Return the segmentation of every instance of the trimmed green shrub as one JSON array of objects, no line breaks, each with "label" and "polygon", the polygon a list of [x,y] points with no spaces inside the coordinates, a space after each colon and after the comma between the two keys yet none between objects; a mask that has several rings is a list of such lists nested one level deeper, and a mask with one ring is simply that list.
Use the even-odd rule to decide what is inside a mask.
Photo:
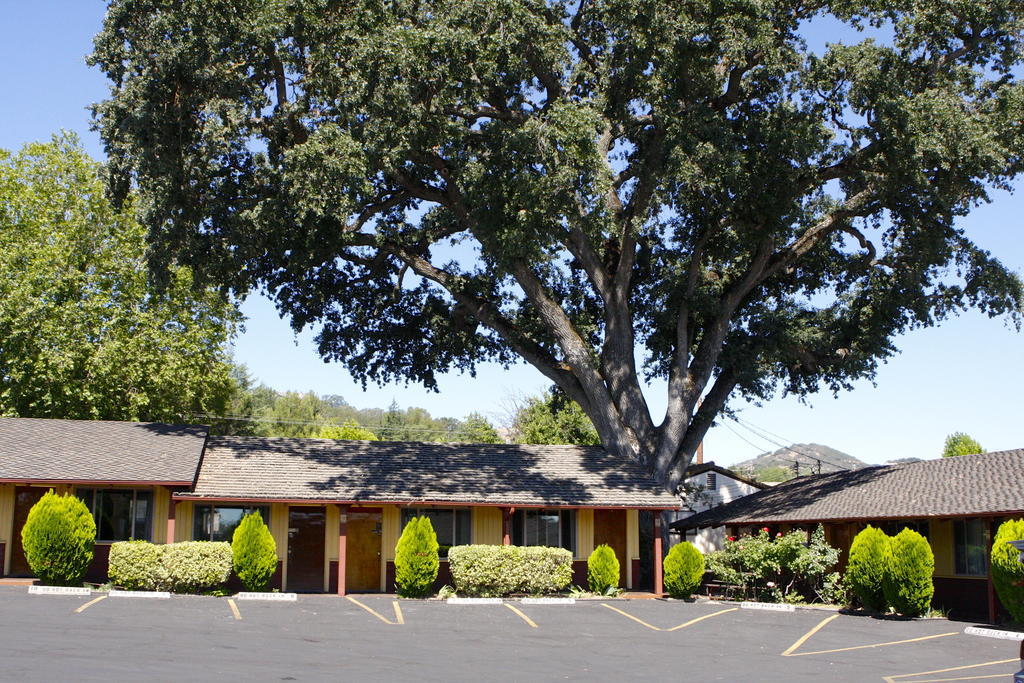
[{"label": "trimmed green shrub", "polygon": [[705,563],[704,556],[693,544],[684,541],[672,547],[663,562],[665,589],[671,597],[684,599],[689,598],[700,585],[705,571]]},{"label": "trimmed green shrub", "polygon": [[452,547],[448,553],[449,566],[455,588],[461,596],[499,597],[515,593],[525,593],[534,595],[554,593],[564,590],[569,586],[572,576],[572,553],[566,549],[546,547],[526,547],[498,545],[470,545]]},{"label": "trimmed green shrub", "polygon": [[620,565],[613,549],[605,543],[594,548],[587,561],[587,570],[588,584],[591,592],[602,594],[619,587]]},{"label": "trimmed green shrub", "polygon": [[108,578],[115,585],[130,590],[157,590],[168,584],[166,568],[163,563],[164,551],[165,546],[137,540],[136,541],[116,542],[111,545],[108,560]]},{"label": "trimmed green shrub", "polygon": [[934,557],[928,541],[920,534],[910,529],[904,529],[890,540],[883,588],[886,600],[897,613],[910,617],[922,616],[929,610],[934,590],[933,582],[934,566]]},{"label": "trimmed green shrub", "polygon": [[437,578],[439,567],[438,544],[436,534],[428,517],[413,517],[405,526],[396,546],[395,557],[395,580],[397,593],[402,597],[415,598],[424,597],[432,593],[433,585]]},{"label": "trimmed green shrub", "polygon": [[34,575],[45,585],[60,585],[67,586],[80,585],[92,559],[96,532],[95,522],[86,505],[77,497],[70,495],[59,496],[50,490],[31,508],[21,532],[22,546],[28,563]]},{"label": "trimmed green shrub", "polygon": [[883,586],[885,577],[890,539],[882,530],[869,525],[855,536],[849,551],[849,557],[845,576],[847,585],[865,608],[881,612],[886,610],[887,604]]},{"label": "trimmed green shrub", "polygon": [[1014,621],[1020,622],[1024,621],[1024,565],[1019,560],[1019,552],[1007,542],[1024,539],[1024,519],[1004,521],[999,527],[995,536],[991,552],[991,569],[994,586],[1001,603],[1011,615]]},{"label": "trimmed green shrub", "polygon": [[165,590],[180,593],[193,593],[215,588],[225,583],[230,575],[232,567],[232,552],[230,544],[223,542],[198,541],[169,544],[155,544],[143,541],[112,543],[109,558],[108,576],[113,584],[132,590]]},{"label": "trimmed green shrub", "polygon": [[248,591],[265,591],[278,565],[275,541],[269,529],[258,512],[254,512],[245,516],[233,533],[231,546],[233,553],[233,561],[234,571]]}]

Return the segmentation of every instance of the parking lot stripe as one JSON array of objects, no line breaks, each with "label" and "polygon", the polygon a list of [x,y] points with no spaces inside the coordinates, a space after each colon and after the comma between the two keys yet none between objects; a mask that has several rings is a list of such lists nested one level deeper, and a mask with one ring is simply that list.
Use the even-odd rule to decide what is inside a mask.
[{"label": "parking lot stripe", "polygon": [[788,648],[788,649],[781,653],[781,656],[789,656],[802,645],[811,637],[827,624],[841,615],[835,614],[828,617],[823,620],[802,636]]},{"label": "parking lot stripe", "polygon": [[826,650],[809,652],[801,652],[793,653],[787,656],[803,656],[824,654],[874,648],[918,642],[945,637],[959,635],[958,631],[903,640],[856,646]]},{"label": "parking lot stripe", "polygon": [[242,620],[239,610],[234,600],[229,597],[227,601],[235,619],[238,620]]},{"label": "parking lot stripe", "polygon": [[103,595],[93,599],[74,610],[75,613],[80,613],[89,607],[107,598],[107,595]]},{"label": "parking lot stripe", "polygon": [[605,607],[618,613],[650,629],[657,631],[662,631],[663,629],[652,625],[636,617],[606,603],[600,603]]},{"label": "parking lot stripe", "polygon": [[373,615],[388,625],[397,625],[396,623],[389,620],[373,609],[350,596],[344,596],[350,601]]},{"label": "parking lot stripe", "polygon": [[[887,676],[882,679],[887,683],[896,683],[897,679],[901,679],[934,674],[949,673],[951,672],[1012,663],[1019,662],[1017,658],[994,661],[978,664],[966,665],[934,670],[912,673],[898,674]],[[973,677],[934,679],[909,682],[907,683],[933,683],[939,681],[976,680],[982,678],[994,678],[996,677],[1005,678],[1006,674],[998,674]]]},{"label": "parking lot stripe", "polygon": [[404,619],[403,614],[398,601],[393,601],[393,607],[395,614],[396,621],[398,625],[404,625]]},{"label": "parking lot stripe", "polygon": [[669,632],[679,630],[706,619],[726,613],[736,611],[740,608],[729,608],[695,618],[689,621],[674,627],[665,630]]},{"label": "parking lot stripe", "polygon": [[538,628],[537,624],[524,613],[513,605],[506,603],[503,604],[519,616],[529,625],[534,628]]}]

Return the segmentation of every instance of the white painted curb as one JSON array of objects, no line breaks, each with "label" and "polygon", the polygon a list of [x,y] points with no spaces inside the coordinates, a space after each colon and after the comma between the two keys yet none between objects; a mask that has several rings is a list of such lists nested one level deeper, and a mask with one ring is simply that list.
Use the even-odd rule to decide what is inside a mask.
[{"label": "white painted curb", "polygon": [[252,600],[275,601],[297,601],[297,593],[279,593],[257,592],[239,592],[233,597],[239,600]]},{"label": "white painted curb", "polygon": [[163,591],[130,591],[112,590],[108,592],[110,597],[137,598],[164,599],[168,599],[171,597],[169,592]]},{"label": "white painted curb", "polygon": [[750,609],[785,612],[795,612],[795,605],[786,603],[774,603],[752,602],[740,602],[740,608],[745,609]]},{"label": "white painted curb", "polygon": [[531,605],[573,605],[577,601],[573,598],[523,598],[520,604]]},{"label": "white painted curb", "polygon": [[494,604],[502,604],[504,601],[500,598],[449,598],[446,600],[447,604],[462,605]]},{"label": "white painted curb", "polygon": [[1020,641],[1024,640],[1024,632],[1000,630],[971,626],[964,629],[964,634],[1000,639],[1007,640]]},{"label": "white painted curb", "polygon": [[87,596],[91,595],[91,589],[86,587],[41,586],[37,585],[32,585],[28,587],[28,594],[50,595],[83,595]]}]

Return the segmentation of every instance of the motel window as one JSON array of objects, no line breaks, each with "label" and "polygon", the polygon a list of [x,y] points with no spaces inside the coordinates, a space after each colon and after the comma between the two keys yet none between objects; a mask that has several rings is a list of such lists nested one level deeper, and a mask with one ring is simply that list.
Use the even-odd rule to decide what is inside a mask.
[{"label": "motel window", "polygon": [[909,529],[922,535],[926,540],[930,540],[930,523],[926,520],[920,520],[916,521],[906,520],[883,522],[879,526],[888,536],[894,536],[904,529]]},{"label": "motel window", "polygon": [[152,492],[147,490],[78,488],[77,495],[88,507],[95,521],[97,529],[96,541],[105,542],[135,540],[150,540],[152,520]]},{"label": "motel window", "polygon": [[402,529],[413,517],[422,516],[429,518],[438,540],[440,558],[447,558],[448,550],[454,545],[467,545],[471,543],[471,511],[467,509],[406,508],[402,510]]},{"label": "motel window", "polygon": [[513,544],[520,546],[542,546],[566,548],[576,554],[576,515],[574,510],[531,510],[518,511],[513,518]]},{"label": "motel window", "polygon": [[956,575],[973,576],[986,576],[986,545],[984,522],[978,519],[973,520],[957,520],[953,521],[954,531],[954,553],[955,571]]},{"label": "motel window", "polygon": [[258,512],[262,517],[264,522],[269,524],[269,508],[265,506],[252,507],[238,506],[220,506],[198,505],[194,507],[192,540],[217,541],[232,541],[234,532],[241,522],[244,516],[253,512]]}]

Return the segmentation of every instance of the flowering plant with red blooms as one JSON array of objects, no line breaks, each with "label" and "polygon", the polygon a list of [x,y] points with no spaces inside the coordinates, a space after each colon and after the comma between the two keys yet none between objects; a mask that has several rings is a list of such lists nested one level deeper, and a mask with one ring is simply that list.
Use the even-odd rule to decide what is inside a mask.
[{"label": "flowering plant with red blooms", "polygon": [[763,527],[762,530],[763,532],[767,533],[771,532],[770,531],[769,527]]},{"label": "flowering plant with red blooms", "polygon": [[729,536],[727,539],[727,540],[732,542],[736,541],[736,537],[734,536]]}]

